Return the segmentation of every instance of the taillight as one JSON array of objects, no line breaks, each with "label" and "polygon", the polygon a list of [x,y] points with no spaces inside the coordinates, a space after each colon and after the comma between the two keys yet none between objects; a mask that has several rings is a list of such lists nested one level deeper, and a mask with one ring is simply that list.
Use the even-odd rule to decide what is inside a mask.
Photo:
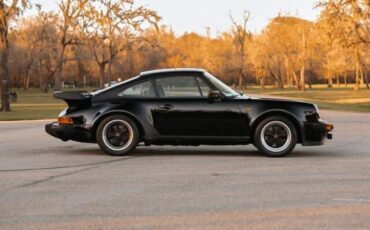
[{"label": "taillight", "polygon": [[73,125],[73,123],[74,123],[72,118],[71,117],[67,117],[63,116],[58,118],[58,123],[62,125]]}]

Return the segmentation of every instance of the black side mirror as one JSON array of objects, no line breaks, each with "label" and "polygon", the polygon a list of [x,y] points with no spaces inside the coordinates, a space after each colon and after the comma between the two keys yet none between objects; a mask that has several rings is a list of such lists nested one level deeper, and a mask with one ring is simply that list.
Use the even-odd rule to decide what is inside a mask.
[{"label": "black side mirror", "polygon": [[216,90],[211,90],[209,93],[208,97],[210,102],[220,102],[222,98],[221,93],[220,91]]}]

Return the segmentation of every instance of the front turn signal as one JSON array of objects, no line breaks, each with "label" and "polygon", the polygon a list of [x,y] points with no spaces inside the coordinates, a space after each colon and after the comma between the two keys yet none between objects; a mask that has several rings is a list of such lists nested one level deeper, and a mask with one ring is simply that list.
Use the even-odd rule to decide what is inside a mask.
[{"label": "front turn signal", "polygon": [[73,125],[73,119],[69,117],[66,117],[62,116],[64,117],[59,117],[58,119],[58,123],[62,125]]},{"label": "front turn signal", "polygon": [[326,124],[325,127],[326,131],[329,132],[333,130],[334,128],[335,127],[331,124]]}]

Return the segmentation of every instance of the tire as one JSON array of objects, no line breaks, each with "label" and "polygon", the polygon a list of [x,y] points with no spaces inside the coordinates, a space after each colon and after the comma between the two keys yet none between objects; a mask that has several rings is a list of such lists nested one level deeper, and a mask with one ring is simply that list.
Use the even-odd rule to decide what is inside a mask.
[{"label": "tire", "polygon": [[135,122],[126,116],[122,115],[113,115],[104,119],[99,125],[97,129],[96,136],[97,141],[100,148],[105,152],[110,155],[115,156],[123,156],[128,154],[135,150],[139,140],[139,131]]},{"label": "tire", "polygon": [[292,122],[288,119],[284,117],[278,116],[271,116],[261,121],[257,126],[254,135],[254,142],[255,146],[259,149],[259,151],[270,157],[281,157],[285,156],[293,151],[296,145],[297,141],[297,132],[295,127]]}]

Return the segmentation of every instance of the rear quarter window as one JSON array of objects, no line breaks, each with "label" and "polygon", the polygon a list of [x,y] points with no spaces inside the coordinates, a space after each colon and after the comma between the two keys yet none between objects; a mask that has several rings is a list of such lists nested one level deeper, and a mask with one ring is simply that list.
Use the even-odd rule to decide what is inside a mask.
[{"label": "rear quarter window", "polygon": [[154,87],[151,81],[146,81],[134,85],[124,89],[118,93],[118,96],[121,97],[142,98],[155,98],[156,96]]}]

